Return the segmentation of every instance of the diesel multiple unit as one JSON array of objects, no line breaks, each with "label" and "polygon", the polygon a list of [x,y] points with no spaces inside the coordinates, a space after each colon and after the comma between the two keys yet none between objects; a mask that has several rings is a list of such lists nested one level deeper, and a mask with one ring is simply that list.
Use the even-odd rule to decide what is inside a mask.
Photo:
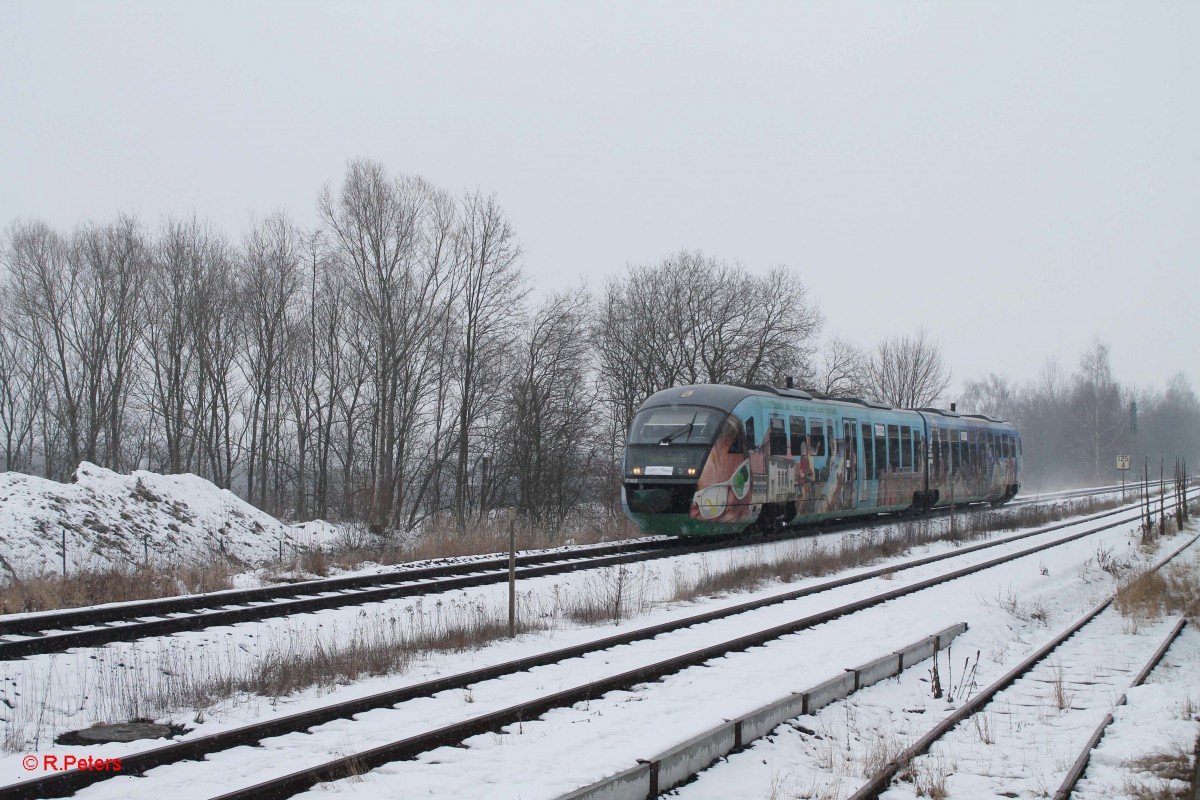
[{"label": "diesel multiple unit", "polygon": [[767,529],[859,515],[927,509],[955,504],[1006,502],[1018,492],[1021,455],[1020,435],[1014,425],[982,415],[963,415],[939,409],[902,410],[860,399],[822,397],[806,391],[765,386],[705,384],[677,387],[655,393],[642,404],[631,425],[624,456],[623,500],[627,513],[645,532],[679,535],[736,533],[753,527]]}]

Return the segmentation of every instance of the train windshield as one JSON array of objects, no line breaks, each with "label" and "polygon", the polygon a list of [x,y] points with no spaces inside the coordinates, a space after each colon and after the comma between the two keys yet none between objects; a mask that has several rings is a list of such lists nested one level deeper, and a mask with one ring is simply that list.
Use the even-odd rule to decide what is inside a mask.
[{"label": "train windshield", "polygon": [[681,444],[711,444],[718,432],[725,413],[713,409],[695,406],[668,406],[642,410],[635,416],[628,439],[628,444],[653,444],[658,445]]}]

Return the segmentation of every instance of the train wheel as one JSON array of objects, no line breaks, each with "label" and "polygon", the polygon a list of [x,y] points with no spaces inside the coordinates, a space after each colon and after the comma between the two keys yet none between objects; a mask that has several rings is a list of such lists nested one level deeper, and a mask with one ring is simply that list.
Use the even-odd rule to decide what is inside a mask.
[{"label": "train wheel", "polygon": [[783,504],[765,504],[762,508],[756,523],[747,530],[767,535],[778,533],[782,531],[786,525],[787,517],[787,506]]}]

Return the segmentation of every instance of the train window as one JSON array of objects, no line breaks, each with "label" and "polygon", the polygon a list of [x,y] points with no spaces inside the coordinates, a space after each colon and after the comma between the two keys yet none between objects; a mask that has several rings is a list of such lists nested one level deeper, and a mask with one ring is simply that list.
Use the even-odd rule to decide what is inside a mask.
[{"label": "train window", "polygon": [[788,443],[784,420],[782,416],[772,414],[769,418],[769,451],[770,455],[786,455]]},{"label": "train window", "polygon": [[[940,475],[942,462],[941,451],[942,448],[935,438],[935,443],[933,447],[931,456],[932,460],[932,474],[935,476]],[[935,433],[937,432],[935,428]]]},{"label": "train window", "polygon": [[913,434],[914,464],[915,471],[922,472],[925,470],[925,462],[926,458],[923,440],[923,432],[918,429],[914,429]]},{"label": "train window", "polygon": [[755,432],[755,421],[753,417],[748,417],[745,423],[746,441],[747,452],[757,449],[757,438]]},{"label": "train window", "polygon": [[810,451],[813,456],[822,456],[826,455],[825,446],[824,419],[818,417],[810,420]]},{"label": "train window", "polygon": [[898,471],[901,466],[900,437],[898,425],[887,425],[888,441],[888,469],[893,472]]},{"label": "train window", "polygon": [[827,435],[829,454],[832,455],[834,450],[835,433],[834,432],[834,419],[826,419]]},{"label": "train window", "polygon": [[1008,433],[1004,433],[1005,449],[1005,458],[1011,458],[1015,455],[1014,450],[1014,444],[1012,435]]},{"label": "train window", "polygon": [[870,424],[864,424],[861,428],[862,433],[863,453],[863,478],[866,480],[871,480],[875,478],[874,469],[875,457],[875,441],[872,433]]},{"label": "train window", "polygon": [[900,431],[900,437],[901,441],[900,448],[900,465],[901,469],[911,469],[913,465],[912,446],[912,430],[907,426],[901,426]]},{"label": "train window", "polygon": [[791,416],[789,419],[791,456],[799,456],[806,453],[806,445],[805,441],[806,433],[805,418],[798,416]]},{"label": "train window", "polygon": [[671,444],[708,444],[714,440],[724,416],[723,412],[701,407],[669,406],[644,409],[635,416],[630,429],[629,444],[660,444],[664,442]]}]

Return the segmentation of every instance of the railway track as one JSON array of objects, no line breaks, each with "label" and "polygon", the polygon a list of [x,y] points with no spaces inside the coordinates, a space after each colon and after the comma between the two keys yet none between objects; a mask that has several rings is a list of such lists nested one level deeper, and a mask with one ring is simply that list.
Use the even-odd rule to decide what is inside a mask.
[{"label": "railway track", "polygon": [[[498,583],[508,580],[508,558],[494,558],[461,564],[427,567],[269,587],[145,601],[0,619],[0,661],[61,651],[74,647],[94,646],[205,628]],[[726,540],[698,542],[663,540],[589,548],[583,555],[572,551],[518,556],[516,577],[522,579],[625,564],[726,547]]]},{"label": "railway track", "polygon": [[[0,661],[36,655],[214,627],[499,583],[508,580],[508,559],[493,557],[464,563],[392,570],[383,573],[324,579],[284,585],[115,604],[79,609],[0,617]],[[705,552],[746,543],[734,536],[700,541],[669,539],[631,542],[517,556],[516,578],[525,579]],[[812,530],[801,528],[757,538],[755,542],[781,541],[811,534]],[[824,532],[864,526],[868,520],[858,518],[823,527]],[[1111,486],[1095,490],[1082,490],[1078,497],[1112,492]]]},{"label": "railway track", "polygon": [[[925,733],[918,740],[872,775],[849,800],[876,800],[893,785],[901,770],[920,774],[920,758],[929,758],[933,748],[943,742],[955,741],[955,777],[961,787],[948,789],[950,795],[971,796],[996,793],[981,785],[970,785],[963,775],[986,774],[999,762],[1019,763],[1022,749],[1047,745],[1027,725],[1032,714],[1024,713],[1025,721],[991,722],[998,716],[1020,714],[1022,709],[1057,709],[1055,721],[1060,728],[1070,725],[1064,718],[1084,717],[1075,727],[1101,720],[1062,779],[1054,797],[1059,800],[1069,797],[1112,716],[1101,711],[1113,706],[1110,691],[1124,677],[1127,687],[1141,685],[1185,627],[1180,619],[1157,646],[1135,654],[1113,646],[1111,635],[1123,627],[1114,605],[1115,595],[1109,596]],[[1200,539],[1196,535],[1154,566],[1156,571]],[[1020,789],[1019,776],[1009,776],[1010,786]],[[981,716],[989,708],[999,709],[992,718]],[[975,719],[974,730],[967,730],[967,722]],[[1078,636],[1085,629],[1096,637]],[[1115,705],[1125,702],[1123,693]],[[978,747],[968,746],[972,739]]]},{"label": "railway track", "polygon": [[[1048,535],[1064,528],[1086,524],[1078,520],[921,558],[911,559],[851,576],[658,625],[649,626],[610,637],[315,710],[122,756],[123,774],[138,774],[179,761],[209,758],[206,770],[221,770],[220,757],[233,748],[304,730],[313,738],[329,734],[321,729],[336,720],[336,742],[369,740],[369,736],[347,733],[351,718],[370,717],[377,728],[382,714],[396,721],[385,726],[388,730],[411,730],[410,734],[340,758],[309,765],[301,770],[227,792],[222,798],[287,797],[323,781],[349,776],[394,760],[410,758],[444,744],[457,744],[473,734],[536,717],[545,712],[670,675],[688,667],[771,642],[785,636],[969,575],[1134,521],[1137,512],[1096,514],[1083,530],[1052,538]],[[604,654],[626,644],[658,642],[653,649],[661,649],[672,635],[715,625],[729,625],[732,618],[789,603],[882,577],[894,579],[904,571],[955,560],[972,562],[902,586],[727,638],[649,662],[616,675],[607,674]],[[450,690],[476,691],[481,684],[516,677],[539,685],[550,680],[543,675],[530,679],[531,670],[547,666],[578,676],[581,663],[601,672],[599,677],[550,694],[534,689],[532,699],[462,718],[462,708]],[[63,796],[107,777],[104,773],[79,772],[46,776],[0,788],[0,798]],[[1008,547],[1037,536],[1048,539],[996,558],[974,561],[989,548]],[[341,744],[308,742],[305,749],[328,753],[342,749]],[[433,713],[429,703],[455,706]],[[731,626],[743,631],[748,620],[744,617]],[[269,771],[258,767],[253,775]]]}]

